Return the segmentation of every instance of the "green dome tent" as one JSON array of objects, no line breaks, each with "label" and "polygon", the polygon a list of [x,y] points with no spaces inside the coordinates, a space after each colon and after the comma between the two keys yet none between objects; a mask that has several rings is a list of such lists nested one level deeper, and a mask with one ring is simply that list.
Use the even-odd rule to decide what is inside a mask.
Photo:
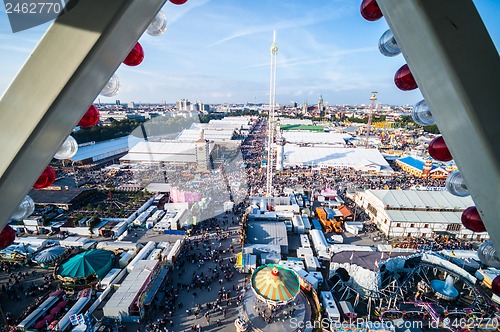
[{"label": "green dome tent", "polygon": [[85,251],[70,258],[64,262],[57,268],[56,273],[57,277],[67,283],[84,285],[104,278],[111,269],[113,261],[113,254],[109,251],[97,249]]}]

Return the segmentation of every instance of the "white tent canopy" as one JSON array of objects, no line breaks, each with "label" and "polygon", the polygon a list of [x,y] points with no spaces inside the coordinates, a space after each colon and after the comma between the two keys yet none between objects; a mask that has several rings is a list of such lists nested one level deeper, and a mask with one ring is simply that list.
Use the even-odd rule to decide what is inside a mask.
[{"label": "white tent canopy", "polygon": [[285,144],[284,149],[284,167],[306,166],[315,167],[329,167],[340,168],[347,167],[362,171],[375,171],[392,172],[392,169],[384,158],[377,149],[351,148],[323,147],[325,146],[303,147],[292,144]]}]

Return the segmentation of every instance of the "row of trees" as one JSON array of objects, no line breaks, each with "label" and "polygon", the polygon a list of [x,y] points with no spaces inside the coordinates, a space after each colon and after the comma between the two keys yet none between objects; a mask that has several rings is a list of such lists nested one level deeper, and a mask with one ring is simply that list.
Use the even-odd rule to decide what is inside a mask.
[{"label": "row of trees", "polygon": [[111,125],[96,125],[90,128],[83,128],[76,132],[71,135],[77,140],[78,144],[94,141],[97,142],[121,137],[129,135],[134,129],[138,127],[141,123],[135,120],[124,119],[120,121],[115,120],[111,119]]},{"label": "row of trees", "polygon": [[130,135],[131,134],[137,137],[142,138],[152,136],[174,135],[182,130],[190,127],[192,123],[199,123],[199,118],[167,117],[159,116],[145,122],[141,122],[136,120],[126,119],[118,121],[111,118],[111,124],[107,125],[98,124],[90,128],[83,128],[72,134],[78,143],[79,144],[93,141],[98,142]]},{"label": "row of trees", "polygon": [[163,136],[174,135],[178,133],[182,130],[188,128],[194,123],[207,123],[213,119],[221,119],[227,116],[234,116],[255,115],[256,112],[249,110],[239,110],[227,113],[216,113],[202,114],[197,117],[192,118],[176,117],[169,117],[159,116],[147,121],[139,121],[135,119],[125,119],[118,121],[110,117],[111,123],[106,125],[99,124],[90,128],[83,128],[72,134],[76,141],[80,144],[93,141],[98,142],[125,136],[132,134],[143,139],[144,136]]}]

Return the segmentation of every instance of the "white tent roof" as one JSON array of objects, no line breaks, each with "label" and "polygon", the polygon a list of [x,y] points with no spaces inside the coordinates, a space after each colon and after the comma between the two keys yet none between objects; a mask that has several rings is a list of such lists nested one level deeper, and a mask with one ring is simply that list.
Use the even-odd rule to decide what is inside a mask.
[{"label": "white tent roof", "polygon": [[[204,138],[210,141],[227,141],[231,140],[234,132],[233,128],[224,128],[220,129],[204,129]],[[177,138],[177,140],[192,141],[197,141],[200,137],[200,129],[184,129]]]},{"label": "white tent roof", "polygon": [[313,124],[312,120],[308,119],[287,118],[286,118],[280,118],[279,122],[280,122],[281,125],[313,125]]},{"label": "white tent roof", "polygon": [[108,140],[91,144],[87,144],[83,146],[79,147],[77,152],[71,159],[74,161],[80,161],[92,158],[94,161],[102,159],[118,154],[128,151],[130,147],[138,143],[141,139],[131,136],[126,136],[115,139]]},{"label": "white tent roof", "polygon": [[[135,146],[123,157],[119,159],[134,162],[178,162],[185,163],[189,162],[193,163],[196,162],[195,148],[197,148],[193,142],[168,141],[164,142],[151,142],[140,142]],[[209,145],[210,151],[213,147],[213,145]]]},{"label": "white tent roof", "polygon": [[450,212],[428,211],[421,211],[399,210],[385,210],[390,219],[394,222],[410,222],[423,223],[456,224],[461,224],[461,218],[462,212]]},{"label": "white tent roof", "polygon": [[383,205],[392,208],[415,208],[447,210],[457,210],[462,211],[469,207],[475,205],[471,197],[461,197],[455,196],[446,191],[425,191],[403,190],[370,190],[368,191],[382,201]]},{"label": "white tent roof", "polygon": [[310,166],[315,167],[319,166],[330,167],[351,167],[359,170],[370,171],[368,170],[391,172],[393,171],[387,162],[377,149],[351,148],[323,147],[324,146],[306,147],[302,147],[292,144],[285,144],[284,149],[284,167],[305,166]]},{"label": "white tent roof", "polygon": [[120,286],[107,302],[103,308],[104,315],[110,317],[128,316],[128,308],[132,303],[137,294],[153,273],[158,261],[156,260],[141,260],[136,263],[134,268],[127,276]]},{"label": "white tent roof", "polygon": [[292,131],[284,131],[283,136],[287,142],[294,143],[301,143],[320,144],[339,145],[343,146],[346,144],[346,140],[351,138],[352,136],[348,134],[344,134],[331,132],[314,132]]}]

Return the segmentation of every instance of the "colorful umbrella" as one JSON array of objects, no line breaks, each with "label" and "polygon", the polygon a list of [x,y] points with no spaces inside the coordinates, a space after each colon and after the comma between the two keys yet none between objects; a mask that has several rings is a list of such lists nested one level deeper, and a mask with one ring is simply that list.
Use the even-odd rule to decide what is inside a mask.
[{"label": "colorful umbrella", "polygon": [[258,267],[254,272],[251,278],[252,289],[258,298],[266,302],[274,304],[285,304],[291,302],[298,294],[300,290],[300,285],[299,278],[294,271],[285,267],[275,264],[269,264]]}]

